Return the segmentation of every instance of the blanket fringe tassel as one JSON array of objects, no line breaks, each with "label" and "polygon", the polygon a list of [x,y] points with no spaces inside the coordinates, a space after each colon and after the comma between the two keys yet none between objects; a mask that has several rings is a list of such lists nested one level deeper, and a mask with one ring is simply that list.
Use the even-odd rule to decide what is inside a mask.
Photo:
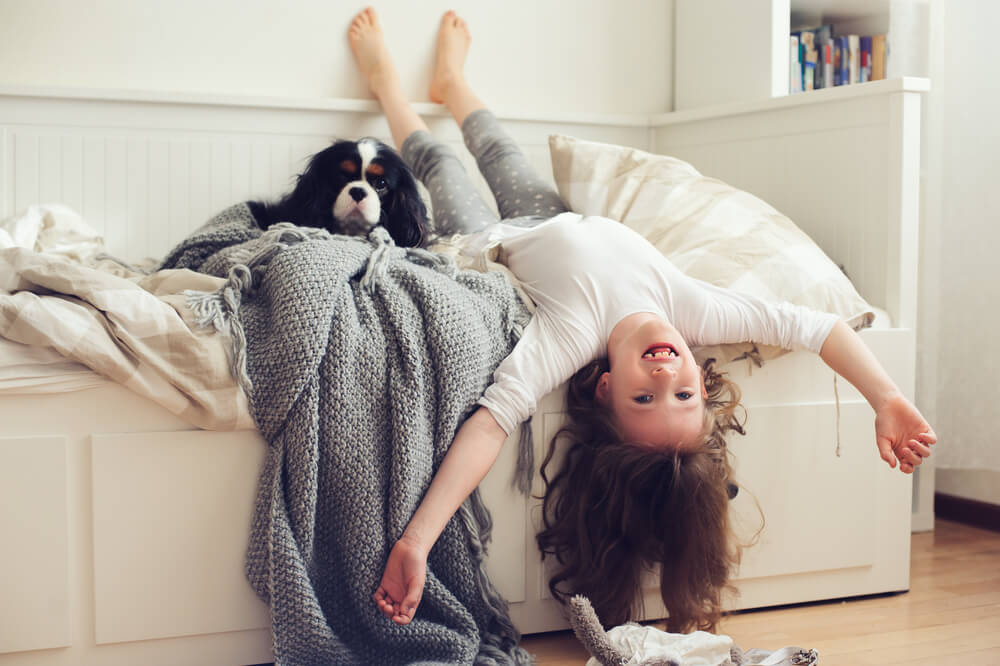
[{"label": "blanket fringe tassel", "polygon": [[262,233],[260,239],[262,247],[240,264],[234,265],[229,271],[226,284],[216,292],[184,291],[187,303],[195,317],[197,325],[211,327],[218,331],[231,334],[232,340],[231,371],[247,396],[252,394],[252,382],[246,370],[246,340],[244,331],[236,315],[245,295],[252,293],[254,286],[254,270],[267,264],[279,253],[292,244],[313,239],[329,238],[330,234],[326,230],[297,227],[288,223],[278,223]]},{"label": "blanket fringe tassel", "polygon": [[[373,293],[376,283],[386,274],[389,261],[392,255],[391,249],[395,249],[396,245],[385,227],[377,226],[369,233],[368,238],[375,247],[367,262],[365,272],[360,281],[361,286],[367,289],[369,293]],[[406,248],[402,250],[410,262],[453,276],[457,273],[457,265],[452,257],[437,254],[421,248]]]},{"label": "blanket fringe tassel", "polygon": [[518,456],[512,481],[512,485],[525,496],[530,495],[534,468],[534,444],[531,426],[531,420],[523,421],[520,427]]}]

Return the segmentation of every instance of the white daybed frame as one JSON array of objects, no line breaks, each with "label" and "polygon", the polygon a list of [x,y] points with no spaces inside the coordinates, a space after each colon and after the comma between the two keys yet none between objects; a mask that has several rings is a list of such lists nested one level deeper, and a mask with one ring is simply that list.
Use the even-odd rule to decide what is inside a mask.
[{"label": "white daybed frame", "polygon": [[[0,664],[250,664],[271,660],[268,612],[242,577],[245,539],[264,444],[256,432],[219,433],[200,431],[118,385],[67,394],[0,396],[0,646]],[[798,223],[847,271],[866,299],[889,312],[894,329],[866,331],[863,337],[906,393],[913,396],[920,97],[927,81],[904,78],[702,111],[653,116],[501,117],[542,173],[549,173],[547,135],[557,132],[676,155],[709,174],[763,197]],[[111,253],[127,258],[161,255],[188,232],[230,202],[282,193],[305,157],[335,136],[388,135],[374,103],[359,101],[299,101],[143,94],[0,89],[0,217],[36,202],[67,203],[104,232]],[[813,355],[794,352],[751,372],[744,361],[727,368],[743,387],[748,435],[731,442],[738,478],[745,487],[732,506],[744,535],[758,527],[754,494],[768,521],[757,545],[746,553],[737,580],[741,596],[728,604],[735,609],[908,589],[912,479],[890,470],[876,457],[871,411],[854,389],[841,380],[838,420],[832,373]],[[567,627],[548,591],[533,539],[539,504],[508,489],[516,446],[507,446],[483,487],[496,523],[489,568],[522,631],[529,633]],[[538,462],[560,419],[561,394],[547,397],[533,423]],[[461,150],[460,136],[439,107],[425,105],[432,131]],[[662,607],[651,589],[647,615],[661,618]]]}]

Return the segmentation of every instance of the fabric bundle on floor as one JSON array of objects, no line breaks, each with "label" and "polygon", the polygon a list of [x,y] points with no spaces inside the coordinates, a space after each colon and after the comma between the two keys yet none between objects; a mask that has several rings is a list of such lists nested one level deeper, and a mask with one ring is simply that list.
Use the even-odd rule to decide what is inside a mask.
[{"label": "fabric bundle on floor", "polygon": [[329,235],[326,231],[281,225],[262,232],[243,203],[225,210],[175,248],[162,267],[189,268],[229,278],[226,288],[215,294],[191,294],[191,302],[207,320],[230,330],[235,341],[234,370],[248,388],[253,416],[270,449],[261,475],[247,558],[247,575],[254,589],[271,607],[275,658],[278,664],[529,663],[503,601],[482,569],[483,546],[490,529],[490,519],[476,492],[453,517],[428,557],[427,583],[415,620],[403,627],[382,616],[372,599],[392,545],[402,533],[465,417],[471,413],[498,363],[509,353],[529,316],[509,283],[501,275],[457,271],[448,260],[421,250],[396,248],[380,229],[364,240]]}]

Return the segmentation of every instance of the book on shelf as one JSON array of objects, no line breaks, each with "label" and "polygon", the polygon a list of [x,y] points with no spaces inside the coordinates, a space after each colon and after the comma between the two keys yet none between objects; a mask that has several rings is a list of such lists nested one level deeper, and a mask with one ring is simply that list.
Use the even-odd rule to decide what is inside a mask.
[{"label": "book on shelf", "polygon": [[790,72],[789,89],[790,93],[802,92],[802,70],[800,58],[800,52],[799,37],[793,33],[790,38],[790,50],[789,54],[790,60]]},{"label": "book on shelf", "polygon": [[881,80],[886,78],[886,58],[887,54],[886,45],[886,35],[876,35],[872,37],[872,73],[871,80]]},{"label": "book on shelf", "polygon": [[838,47],[840,54],[840,58],[839,81],[836,85],[846,85],[850,83],[850,53],[848,36],[841,36],[837,38]]},{"label": "book on shelf", "polygon": [[822,68],[821,87],[832,87],[834,84],[834,63],[833,54],[834,48],[832,40],[830,42],[823,44],[822,59]]},{"label": "book on shelf", "polygon": [[848,35],[849,78],[848,84],[854,84],[859,82],[859,53],[860,41],[858,35]]},{"label": "book on shelf", "polygon": [[823,88],[832,86],[832,70],[829,74],[826,70],[827,57],[826,56],[827,51],[832,51],[831,47],[833,40],[833,34],[832,25],[827,24],[819,27],[812,31],[814,35],[813,39],[815,48],[817,53],[817,65],[815,75],[815,88]]},{"label": "book on shelf", "polygon": [[860,55],[859,68],[859,82],[867,82],[871,80],[872,70],[871,58],[872,54],[872,38],[869,36],[861,36],[859,42],[859,51]]},{"label": "book on shelf", "polygon": [[852,34],[834,35],[833,25],[826,24],[816,28],[793,31],[790,36],[790,68],[789,89],[790,93],[885,79],[887,51],[885,35],[863,36]]}]

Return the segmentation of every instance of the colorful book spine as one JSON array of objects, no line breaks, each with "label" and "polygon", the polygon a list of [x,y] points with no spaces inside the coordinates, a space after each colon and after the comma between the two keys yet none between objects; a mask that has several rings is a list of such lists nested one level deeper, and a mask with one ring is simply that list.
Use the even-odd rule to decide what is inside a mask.
[{"label": "colorful book spine", "polygon": [[814,80],[815,66],[817,60],[815,46],[815,36],[813,31],[804,30],[800,32],[800,61],[802,65],[802,90],[812,90],[814,87]]},{"label": "colorful book spine", "polygon": [[827,24],[819,27],[813,30],[814,36],[814,45],[817,52],[817,65],[815,73],[815,88],[821,88],[832,87],[832,76],[827,76],[826,65],[826,52],[833,39],[833,32],[832,25]]},{"label": "colorful book spine", "polygon": [[849,75],[848,84],[854,84],[859,82],[860,68],[860,41],[858,35],[850,35],[847,37],[848,41]]},{"label": "colorful book spine", "polygon": [[816,89],[815,81],[815,77],[817,69],[817,51],[811,50],[806,53],[803,73],[803,90],[808,91]]},{"label": "colorful book spine", "polygon": [[802,69],[800,59],[800,47],[798,35],[793,34],[790,38],[790,46],[789,55],[790,61],[789,84],[789,94],[802,92]]},{"label": "colorful book spine", "polygon": [[847,37],[843,36],[838,36],[835,41],[835,86],[845,85],[849,83],[849,63],[847,43]]},{"label": "colorful book spine", "polygon": [[860,65],[859,82],[867,82],[872,80],[872,37],[863,35],[860,39]]},{"label": "colorful book spine", "polygon": [[822,69],[821,87],[832,87],[834,84],[834,75],[833,44],[831,40],[823,45],[822,60]]}]

